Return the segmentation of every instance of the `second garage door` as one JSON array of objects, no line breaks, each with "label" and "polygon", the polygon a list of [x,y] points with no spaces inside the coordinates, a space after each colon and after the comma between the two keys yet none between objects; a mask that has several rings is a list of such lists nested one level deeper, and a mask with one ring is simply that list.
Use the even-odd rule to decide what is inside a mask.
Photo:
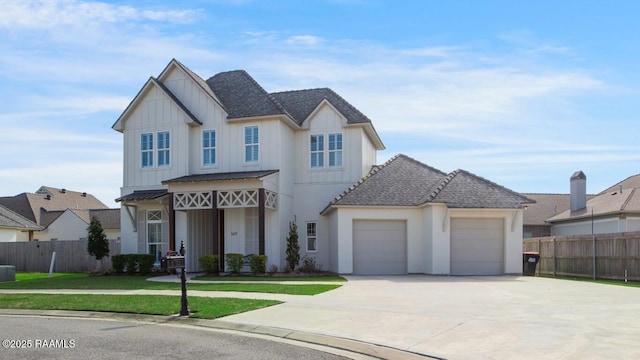
[{"label": "second garage door", "polygon": [[394,275],[407,273],[407,252],[406,221],[402,220],[354,220],[353,225],[353,270],[354,274],[366,275]]},{"label": "second garage door", "polygon": [[450,271],[451,275],[502,275],[504,272],[503,268],[504,250],[504,232],[503,219],[483,219],[461,218],[451,218],[451,234]]}]

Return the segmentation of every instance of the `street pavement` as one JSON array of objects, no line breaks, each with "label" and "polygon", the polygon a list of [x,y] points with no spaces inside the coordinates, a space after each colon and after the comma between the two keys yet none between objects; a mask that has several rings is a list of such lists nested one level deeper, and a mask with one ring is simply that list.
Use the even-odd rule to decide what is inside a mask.
[{"label": "street pavement", "polygon": [[201,360],[220,359],[239,360],[288,359],[330,360],[345,360],[344,354],[331,349],[299,345],[292,342],[276,341],[272,338],[265,338],[234,334],[224,331],[169,322],[137,322],[96,319],[88,319],[80,317],[0,315],[0,336],[2,343],[0,350],[0,359],[90,359],[94,360],[111,359],[178,359]]},{"label": "street pavement", "polygon": [[[192,325],[259,334],[346,349],[380,358],[396,359],[426,356],[449,359],[504,359],[525,358],[548,359],[640,359],[640,289],[635,288],[538,277],[444,277],[421,275],[404,276],[347,276],[348,282],[338,289],[314,296],[305,296],[227,292],[189,291],[189,296],[247,297],[283,300],[283,304],[214,320],[183,319]],[[166,291],[113,290],[93,293],[170,294]],[[176,281],[174,275],[164,280]],[[70,290],[42,292],[76,292]],[[1,292],[20,292],[5,290]]]}]

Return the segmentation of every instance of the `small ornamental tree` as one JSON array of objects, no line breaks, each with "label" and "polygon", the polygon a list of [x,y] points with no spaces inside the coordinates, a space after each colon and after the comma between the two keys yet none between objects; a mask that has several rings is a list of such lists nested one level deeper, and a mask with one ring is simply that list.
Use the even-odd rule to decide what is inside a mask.
[{"label": "small ornamental tree", "polygon": [[289,234],[286,240],[287,240],[286,259],[288,267],[291,271],[295,270],[299,263],[300,259],[300,253],[299,255],[300,248],[298,242],[298,238],[297,227],[294,216],[294,221],[289,223]]},{"label": "small ornamental tree", "polygon": [[109,241],[108,241],[103,228],[99,220],[92,216],[88,229],[88,251],[89,255],[94,256],[96,260],[101,262],[102,259],[109,256],[110,249],[109,248]]}]

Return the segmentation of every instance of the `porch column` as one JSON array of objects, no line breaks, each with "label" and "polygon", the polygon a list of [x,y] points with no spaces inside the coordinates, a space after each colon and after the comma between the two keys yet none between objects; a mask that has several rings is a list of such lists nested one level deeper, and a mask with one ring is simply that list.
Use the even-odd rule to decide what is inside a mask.
[{"label": "porch column", "polygon": [[212,202],[213,214],[212,218],[213,232],[214,254],[219,256],[219,271],[224,271],[224,245],[221,240],[220,233],[221,229],[220,216],[220,211],[217,205],[217,191],[213,190],[212,193]]},{"label": "porch column", "polygon": [[259,205],[259,215],[258,213],[259,221],[259,228],[258,232],[259,240],[259,255],[265,255],[265,203],[266,197],[264,188],[259,188],[259,197],[258,201]]},{"label": "porch column", "polygon": [[176,236],[176,228],[175,230],[176,223],[174,205],[174,200],[173,193],[168,193],[169,212],[168,217],[169,215],[169,251],[174,251],[175,240]]}]

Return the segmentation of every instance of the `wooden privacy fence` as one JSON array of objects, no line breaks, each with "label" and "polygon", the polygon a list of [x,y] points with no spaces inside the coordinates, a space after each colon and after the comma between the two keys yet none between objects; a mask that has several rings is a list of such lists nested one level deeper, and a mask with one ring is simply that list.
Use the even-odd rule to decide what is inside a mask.
[{"label": "wooden privacy fence", "polygon": [[535,271],[540,275],[588,277],[596,279],[624,279],[640,281],[640,232],[602,234],[592,235],[556,236],[524,239],[523,244],[523,252],[537,252],[541,255]]},{"label": "wooden privacy fence", "polygon": [[[55,251],[56,255],[54,267],[54,272],[82,272],[93,271],[97,265],[95,258],[89,255],[87,250],[88,240],[54,240],[50,241],[14,242],[0,242],[0,265],[14,265],[17,271],[40,272],[49,272],[53,252]],[[121,248],[120,239],[116,240],[109,240],[110,256],[120,254]],[[111,269],[111,257],[102,259],[102,263],[105,269]]]}]

